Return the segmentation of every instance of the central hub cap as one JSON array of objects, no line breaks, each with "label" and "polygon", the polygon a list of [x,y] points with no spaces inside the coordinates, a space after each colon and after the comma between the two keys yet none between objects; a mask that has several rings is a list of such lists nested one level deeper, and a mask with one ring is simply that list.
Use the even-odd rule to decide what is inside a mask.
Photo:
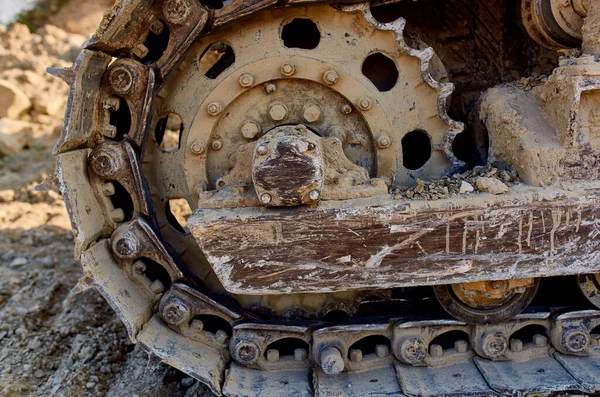
[{"label": "central hub cap", "polygon": [[257,195],[263,204],[269,206],[293,206],[315,202],[320,199],[323,186],[323,159],[318,137],[307,129],[304,125],[277,127],[257,142],[253,163],[252,178]]}]

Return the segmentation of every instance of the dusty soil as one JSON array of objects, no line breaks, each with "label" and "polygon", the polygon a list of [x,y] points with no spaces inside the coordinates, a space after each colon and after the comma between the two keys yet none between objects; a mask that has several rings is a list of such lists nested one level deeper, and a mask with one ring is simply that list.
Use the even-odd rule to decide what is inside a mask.
[{"label": "dusty soil", "polygon": [[155,366],[149,365],[148,355],[129,341],[124,327],[104,300],[94,289],[78,293],[73,290],[82,274],[80,264],[73,259],[73,244],[68,217],[61,196],[54,192],[38,192],[33,189],[53,170],[53,160],[49,149],[31,149],[22,152],[13,157],[1,159],[0,166],[0,396],[188,396],[211,396],[207,389],[182,373],[162,364]]}]

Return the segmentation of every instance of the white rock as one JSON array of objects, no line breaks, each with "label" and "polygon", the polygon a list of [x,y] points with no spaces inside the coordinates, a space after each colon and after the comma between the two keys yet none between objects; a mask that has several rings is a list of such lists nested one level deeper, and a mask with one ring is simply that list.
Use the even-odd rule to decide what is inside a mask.
[{"label": "white rock", "polygon": [[493,194],[502,194],[508,192],[509,189],[507,185],[495,178],[483,177],[479,177],[476,181],[476,186],[481,192],[485,192]]},{"label": "white rock", "polygon": [[33,127],[30,123],[22,121],[12,120],[4,118],[0,118],[0,155],[12,156],[21,151],[25,146],[31,142],[33,134]]},{"label": "white rock", "polygon": [[460,194],[462,194],[469,193],[474,191],[474,187],[469,183],[464,181],[462,181],[460,187]]},{"label": "white rock", "polygon": [[31,103],[29,99],[18,86],[10,82],[4,80],[0,80],[0,118],[7,118],[16,119],[25,111],[31,107]]}]

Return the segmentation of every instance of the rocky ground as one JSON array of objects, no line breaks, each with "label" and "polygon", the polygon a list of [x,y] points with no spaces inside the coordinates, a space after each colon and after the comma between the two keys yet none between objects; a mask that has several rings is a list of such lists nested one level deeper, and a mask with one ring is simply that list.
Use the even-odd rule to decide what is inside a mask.
[{"label": "rocky ground", "polygon": [[73,244],[68,217],[61,196],[54,192],[39,192],[34,189],[55,168],[50,148],[59,133],[67,92],[67,85],[45,74],[46,66],[66,66],[74,60],[85,37],[67,33],[53,26],[44,27],[32,35],[26,26],[17,24],[7,31],[0,31],[0,396],[211,396],[206,388],[185,375],[164,365],[150,366],[147,354],[129,341],[125,329],[103,298],[94,290],[77,293],[72,291],[82,274],[81,267],[73,258]]}]

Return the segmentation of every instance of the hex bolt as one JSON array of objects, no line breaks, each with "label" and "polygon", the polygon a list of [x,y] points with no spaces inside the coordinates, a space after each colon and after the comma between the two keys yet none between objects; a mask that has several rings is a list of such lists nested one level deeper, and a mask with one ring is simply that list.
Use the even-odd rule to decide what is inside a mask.
[{"label": "hex bolt", "polygon": [[359,109],[363,111],[367,111],[371,109],[372,105],[372,99],[369,97],[363,97],[358,101],[358,105]]},{"label": "hex bolt", "polygon": [[143,44],[139,44],[132,50],[132,54],[138,58],[140,59],[144,59],[149,53],[149,49]]},{"label": "hex bolt", "polygon": [[271,194],[265,193],[261,195],[260,199],[262,203],[266,205],[266,204],[270,204],[272,200],[272,196],[270,195]]},{"label": "hex bolt", "polygon": [[161,316],[165,322],[171,325],[178,326],[188,321],[190,316],[190,310],[186,302],[178,298],[173,297],[166,302],[163,306],[161,310]]},{"label": "hex bolt", "polygon": [[443,356],[443,348],[441,345],[437,344],[431,344],[429,348],[429,354],[433,357],[434,357],[438,358]]},{"label": "hex bolt", "polygon": [[116,191],[116,189],[114,183],[110,182],[108,182],[103,185],[103,194],[105,197],[109,197],[115,195]]},{"label": "hex bolt", "polygon": [[548,338],[544,335],[540,334],[535,334],[532,339],[533,343],[536,347],[542,347],[546,346],[548,342]]},{"label": "hex bolt", "polygon": [[270,83],[266,85],[265,89],[267,93],[271,94],[276,92],[277,88],[275,84],[271,83]]},{"label": "hex bolt", "polygon": [[118,111],[120,108],[120,103],[121,103],[119,98],[113,96],[111,97],[105,98],[104,102],[103,102],[105,110],[106,109],[112,111]]},{"label": "hex bolt", "polygon": [[267,146],[261,145],[257,148],[257,153],[262,156],[266,155],[268,152]]},{"label": "hex bolt", "polygon": [[203,331],[204,327],[204,322],[198,319],[193,319],[190,325],[190,330],[197,333]]},{"label": "hex bolt", "polygon": [[276,362],[280,360],[280,354],[279,350],[275,349],[269,349],[267,352],[267,361],[272,362]]},{"label": "hex bolt", "polygon": [[384,149],[390,147],[392,143],[392,141],[391,137],[387,134],[381,134],[377,139],[377,144],[379,148]]},{"label": "hex bolt", "polygon": [[344,104],[341,108],[341,112],[346,115],[350,115],[352,112],[352,107],[350,105],[346,104]]},{"label": "hex bolt", "polygon": [[158,279],[154,281],[153,281],[150,286],[150,289],[153,293],[158,294],[162,293],[165,291],[165,287],[163,283],[159,280]]},{"label": "hex bolt", "polygon": [[322,350],[320,354],[320,364],[323,371],[328,375],[337,375],[341,373],[344,369],[345,365],[344,360],[340,351],[338,348],[330,346]]},{"label": "hex bolt", "polygon": [[229,338],[229,335],[226,331],[222,330],[218,330],[215,334],[215,340],[219,343],[223,344],[226,343]]},{"label": "hex bolt", "polygon": [[519,352],[523,350],[523,342],[519,339],[511,339],[510,342],[510,351],[515,352]]},{"label": "hex bolt", "polygon": [[270,108],[269,113],[270,118],[274,121],[280,121],[284,120],[287,116],[287,108],[283,105],[279,104],[275,104]]},{"label": "hex bolt", "polygon": [[135,273],[140,275],[145,273],[147,268],[144,262],[140,260],[137,260],[133,265],[133,270]]},{"label": "hex bolt", "polygon": [[121,237],[115,241],[113,247],[117,254],[122,257],[129,258],[137,255],[141,248],[140,243],[136,237],[132,233],[124,232]]},{"label": "hex bolt", "polygon": [[339,77],[338,73],[334,70],[329,70],[324,73],[323,77],[323,81],[327,84],[332,85],[336,83],[338,81]]},{"label": "hex bolt", "polygon": [[203,140],[197,139],[192,144],[190,148],[192,153],[195,155],[200,155],[206,151],[206,144]]},{"label": "hex bolt", "polygon": [[375,352],[377,356],[377,357],[381,358],[388,357],[390,353],[390,351],[389,346],[388,346],[384,344],[378,344],[377,346],[376,344]]},{"label": "hex bolt", "polygon": [[117,155],[113,151],[105,149],[101,149],[94,152],[91,157],[91,164],[93,169],[98,176],[106,178],[114,176],[117,172],[120,167],[121,163]]},{"label": "hex bolt", "polygon": [[208,114],[212,116],[216,116],[220,114],[222,111],[222,105],[218,102],[212,102],[208,104],[207,109]]},{"label": "hex bolt", "polygon": [[251,121],[248,121],[243,124],[240,130],[241,135],[245,138],[250,140],[255,138],[260,134],[261,130],[261,129],[260,125],[255,122]]},{"label": "hex bolt", "polygon": [[497,332],[493,333],[486,333],[482,340],[482,347],[484,352],[487,356],[491,358],[495,358],[503,355],[507,352],[508,348],[508,340],[506,336],[501,332]]},{"label": "hex bolt", "polygon": [[306,349],[302,348],[296,348],[294,351],[294,360],[297,361],[303,361],[307,359],[307,353]]},{"label": "hex bolt", "polygon": [[353,362],[358,362],[362,361],[363,357],[363,355],[362,350],[358,349],[351,349],[349,353],[350,360]]},{"label": "hex bolt", "polygon": [[125,214],[123,210],[120,208],[115,208],[117,209],[113,209],[110,213],[111,219],[114,221],[112,222],[118,223],[123,222],[125,218]]},{"label": "hex bolt", "polygon": [[588,347],[590,340],[588,336],[584,331],[578,329],[569,330],[563,333],[562,342],[564,348],[568,351],[572,353],[579,353],[584,351]]},{"label": "hex bolt", "polygon": [[156,35],[157,35],[161,34],[164,30],[164,25],[160,20],[157,20],[153,21],[150,27],[150,30]]},{"label": "hex bolt", "polygon": [[288,77],[292,76],[296,72],[296,68],[294,64],[290,63],[284,63],[281,67],[281,74]]},{"label": "hex bolt", "polygon": [[314,201],[318,201],[321,197],[321,193],[318,190],[314,190],[310,192],[309,195],[310,200]]},{"label": "hex bolt", "polygon": [[245,73],[240,76],[239,81],[240,86],[244,88],[249,88],[253,86],[255,81],[255,79],[253,75],[249,73]]},{"label": "hex bolt", "polygon": [[406,340],[401,344],[400,350],[400,354],[403,359],[407,362],[412,364],[416,364],[422,362],[425,358],[427,354],[427,346],[423,339],[414,337]]},{"label": "hex bolt", "polygon": [[109,76],[109,80],[111,87],[116,93],[122,94],[128,94],[133,90],[135,82],[135,76],[133,70],[129,67],[122,65],[120,65],[115,67],[110,71]]},{"label": "hex bolt", "polygon": [[463,340],[456,340],[454,344],[454,349],[455,349],[457,353],[465,353],[467,352],[469,347],[469,343],[467,341]]},{"label": "hex bolt", "polygon": [[256,343],[252,341],[248,341],[240,340],[235,345],[233,351],[233,357],[239,364],[247,366],[256,363],[260,356],[260,347]]},{"label": "hex bolt", "polygon": [[303,117],[306,122],[310,123],[314,123],[318,121],[320,119],[321,115],[321,111],[318,106],[314,105],[309,105],[304,108]]},{"label": "hex bolt", "polygon": [[213,141],[211,145],[212,149],[216,151],[221,150],[223,146],[223,141],[219,139],[217,139]]},{"label": "hex bolt", "polygon": [[114,139],[117,135],[117,133],[118,131],[116,126],[109,124],[108,124],[104,126],[103,131],[103,135],[108,138]]}]

